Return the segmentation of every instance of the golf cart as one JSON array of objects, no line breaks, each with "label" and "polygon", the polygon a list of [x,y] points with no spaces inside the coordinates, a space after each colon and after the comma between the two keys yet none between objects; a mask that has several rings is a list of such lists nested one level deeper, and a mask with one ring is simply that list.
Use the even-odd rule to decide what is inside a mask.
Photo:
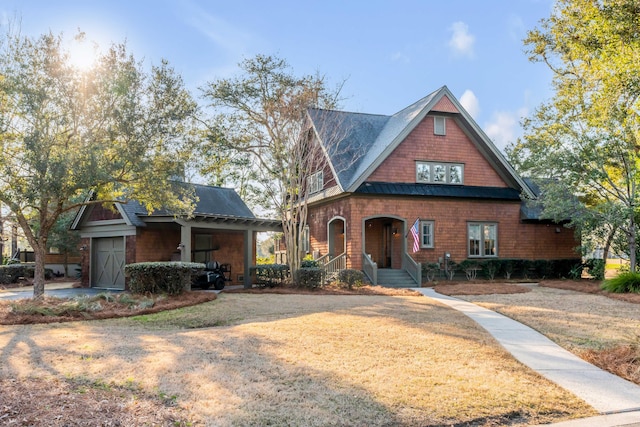
[{"label": "golf cart", "polygon": [[221,264],[216,261],[210,261],[205,264],[205,269],[203,274],[197,276],[193,281],[192,286],[204,289],[208,289],[212,287],[216,290],[222,290],[225,286],[225,282],[231,281],[231,268],[230,264]]}]

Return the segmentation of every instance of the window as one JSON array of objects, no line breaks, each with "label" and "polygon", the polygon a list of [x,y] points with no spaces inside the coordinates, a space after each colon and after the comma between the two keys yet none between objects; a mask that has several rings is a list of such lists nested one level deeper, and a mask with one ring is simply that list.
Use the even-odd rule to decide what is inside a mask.
[{"label": "window", "polygon": [[313,194],[322,190],[324,185],[323,171],[319,171],[310,175],[308,179],[308,190],[309,194]]},{"label": "window", "polygon": [[441,162],[416,162],[416,182],[421,183],[456,184],[463,184],[464,178],[464,164],[457,164]]},{"label": "window", "polygon": [[468,236],[469,246],[468,251],[469,257],[497,257],[497,224],[493,223],[468,223]]},{"label": "window", "polygon": [[421,248],[434,248],[434,221],[421,221]]},{"label": "window", "polygon": [[441,116],[434,116],[434,134],[437,135],[446,135],[446,118]]},{"label": "window", "polygon": [[449,180],[448,182],[452,184],[461,184],[462,182],[462,166],[460,165],[452,165],[450,166],[449,167],[449,177],[448,175]]}]

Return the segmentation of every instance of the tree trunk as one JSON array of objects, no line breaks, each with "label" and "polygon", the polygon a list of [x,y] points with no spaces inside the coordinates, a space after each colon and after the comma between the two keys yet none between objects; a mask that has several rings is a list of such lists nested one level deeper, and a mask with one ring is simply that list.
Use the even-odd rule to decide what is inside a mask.
[{"label": "tree trunk", "polygon": [[629,227],[628,236],[630,271],[632,272],[636,272],[636,251],[637,247],[636,234],[636,228],[634,214],[632,211],[629,222],[630,223]]},{"label": "tree trunk", "polygon": [[617,230],[617,227],[614,226],[609,234],[607,239],[605,245],[603,252],[603,259],[605,260],[605,264],[609,256],[609,254],[610,248]]},{"label": "tree trunk", "polygon": [[35,258],[35,266],[33,284],[33,299],[41,299],[44,295],[45,273],[45,255],[46,241],[42,242],[39,238],[38,244],[33,247]]}]

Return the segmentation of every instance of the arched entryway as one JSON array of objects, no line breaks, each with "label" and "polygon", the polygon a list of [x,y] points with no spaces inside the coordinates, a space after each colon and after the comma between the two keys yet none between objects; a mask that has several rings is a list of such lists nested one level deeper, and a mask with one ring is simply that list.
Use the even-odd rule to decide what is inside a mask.
[{"label": "arched entryway", "polygon": [[378,268],[398,269],[402,268],[402,258],[406,247],[405,224],[405,220],[401,218],[393,216],[377,216],[363,219],[363,244],[364,250],[371,260],[376,263]]},{"label": "arched entryway", "polygon": [[333,258],[340,255],[346,251],[346,243],[345,238],[346,222],[345,218],[337,216],[331,219],[328,223],[327,229],[328,237],[328,253],[332,259]]}]

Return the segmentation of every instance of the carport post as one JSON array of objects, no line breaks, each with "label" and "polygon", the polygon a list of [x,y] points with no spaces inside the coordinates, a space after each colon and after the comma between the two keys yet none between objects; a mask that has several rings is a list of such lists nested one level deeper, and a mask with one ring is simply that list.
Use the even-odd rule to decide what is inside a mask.
[{"label": "carport post", "polygon": [[191,262],[191,226],[183,224],[181,224],[181,240],[180,244],[181,256],[181,262]]},{"label": "carport post", "polygon": [[251,273],[251,265],[253,258],[253,252],[252,254],[253,246],[253,230],[248,229],[243,233],[245,234],[244,243],[244,273],[243,282],[244,288],[252,288]]}]

